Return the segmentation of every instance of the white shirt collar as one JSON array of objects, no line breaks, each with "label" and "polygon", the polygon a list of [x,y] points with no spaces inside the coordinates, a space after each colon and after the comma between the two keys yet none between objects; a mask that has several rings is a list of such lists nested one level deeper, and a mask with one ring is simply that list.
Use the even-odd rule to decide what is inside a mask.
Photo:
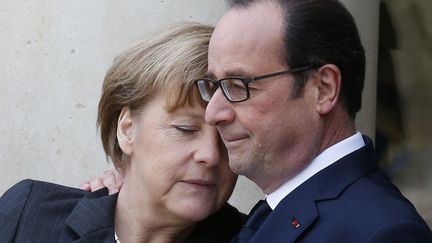
[{"label": "white shirt collar", "polygon": [[359,149],[365,145],[365,143],[360,132],[358,132],[353,135],[326,149],[314,159],[312,161],[307,167],[298,174],[289,180],[284,183],[278,188],[270,194],[266,196],[267,202],[273,211],[283,198],[284,198],[295,189],[311,177],[328,166],[354,151]]}]

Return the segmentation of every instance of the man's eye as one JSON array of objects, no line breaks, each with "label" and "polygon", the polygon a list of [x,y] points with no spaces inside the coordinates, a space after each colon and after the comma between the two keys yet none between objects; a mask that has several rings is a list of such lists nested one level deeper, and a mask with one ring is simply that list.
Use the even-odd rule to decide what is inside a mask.
[{"label": "man's eye", "polygon": [[232,89],[239,89],[244,90],[245,89],[245,85],[244,87],[243,83],[235,83],[232,85]]},{"label": "man's eye", "polygon": [[198,129],[194,127],[184,126],[175,126],[175,129],[183,133],[194,133],[198,131]]},{"label": "man's eye", "polygon": [[225,85],[227,89],[244,89],[245,87],[242,81],[237,79],[229,79],[225,81],[224,85]]}]

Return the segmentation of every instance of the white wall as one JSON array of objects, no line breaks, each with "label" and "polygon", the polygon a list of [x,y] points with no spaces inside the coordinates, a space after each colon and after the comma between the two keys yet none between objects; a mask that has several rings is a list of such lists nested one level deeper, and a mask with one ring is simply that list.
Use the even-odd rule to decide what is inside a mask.
[{"label": "white wall", "polygon": [[111,166],[106,163],[95,125],[97,104],[104,75],[114,56],[131,43],[143,37],[149,36],[164,26],[180,20],[192,20],[215,24],[225,9],[224,1],[202,0],[153,1],[131,0],[127,1],[99,0],[79,0],[69,1],[47,0],[1,0],[0,9],[0,159],[0,194],[20,179],[29,178],[45,180],[75,186],[84,180],[100,174],[106,168]]},{"label": "white wall", "polygon": [[[30,178],[54,182],[76,187],[82,181],[98,175],[112,165],[106,163],[95,125],[96,111],[103,77],[114,56],[132,42],[146,36],[171,23],[182,20],[193,20],[214,25],[226,9],[223,1],[205,0],[130,0],[126,1],[102,0],[79,0],[69,1],[47,0],[1,0],[0,11],[0,195],[9,187],[21,179]],[[361,29],[362,37],[368,53],[367,94],[364,100],[364,108],[358,121],[362,130],[373,136],[375,117],[375,82],[378,18],[378,0],[346,0],[348,7],[352,9]],[[231,202],[245,212],[262,196],[258,188],[241,178],[240,185],[236,190]]]}]

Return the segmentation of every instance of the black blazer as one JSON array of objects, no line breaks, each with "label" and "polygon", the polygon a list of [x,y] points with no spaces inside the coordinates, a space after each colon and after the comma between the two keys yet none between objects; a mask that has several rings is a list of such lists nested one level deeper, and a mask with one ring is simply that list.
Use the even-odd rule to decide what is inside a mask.
[{"label": "black blazer", "polygon": [[[91,243],[106,242],[114,243],[114,211],[118,194],[107,195],[107,190],[103,189],[90,193],[77,189],[44,182],[29,180],[24,180],[9,189],[0,199],[0,242],[36,243],[87,242]],[[240,230],[244,220],[244,216],[227,203],[223,208],[198,224],[185,242],[228,242]]]},{"label": "black blazer", "polygon": [[336,243],[374,242],[379,243],[389,243],[400,242],[413,243],[432,242],[432,232],[413,206],[390,181],[387,175],[378,167],[374,149],[370,139],[364,137],[366,146],[348,155],[316,174],[297,188],[282,200],[271,214],[267,217],[250,242],[255,243],[269,242],[276,243],[304,242],[311,243],[323,242]]}]

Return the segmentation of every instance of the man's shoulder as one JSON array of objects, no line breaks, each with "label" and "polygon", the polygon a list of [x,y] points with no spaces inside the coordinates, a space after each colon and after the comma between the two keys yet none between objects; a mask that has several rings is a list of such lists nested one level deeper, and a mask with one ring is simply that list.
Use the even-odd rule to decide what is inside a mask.
[{"label": "man's shoulder", "polygon": [[[262,232],[260,238],[273,237],[279,239],[289,235],[296,235],[306,242],[321,242],[324,235],[327,237],[325,242],[341,241],[346,242],[358,241],[365,242],[432,242],[432,234],[428,226],[412,204],[402,194],[381,169],[377,168],[370,173],[354,180],[347,184],[337,185],[338,180],[334,180],[333,186],[340,189],[332,190],[323,188],[318,184],[312,184],[319,187],[319,191],[325,191],[338,192],[338,194],[326,193],[314,197],[307,193],[313,191],[296,191],[295,196],[287,196],[275,210],[276,215],[269,215],[265,228]],[[292,227],[294,222],[298,223],[298,227]]]},{"label": "man's shoulder", "polygon": [[359,207],[361,206],[361,210],[353,210],[352,214],[367,215],[382,215],[376,219],[379,220],[401,220],[410,219],[423,221],[417,212],[414,206],[400,191],[391,181],[387,176],[384,171],[378,168],[372,173],[358,180],[348,187],[341,195],[339,200],[343,203],[351,206],[355,205]]},{"label": "man's shoulder", "polygon": [[[318,221],[327,222],[335,230],[348,234],[379,239],[384,239],[390,236],[403,235],[407,237],[412,237],[415,235],[427,237],[431,237],[431,232],[423,218],[419,214],[411,202],[406,198],[402,194],[382,170],[378,168],[372,173],[355,181],[344,190],[338,197],[333,200],[318,202],[317,205],[320,217],[327,217],[318,219]],[[331,217],[325,215],[330,215]]]}]

